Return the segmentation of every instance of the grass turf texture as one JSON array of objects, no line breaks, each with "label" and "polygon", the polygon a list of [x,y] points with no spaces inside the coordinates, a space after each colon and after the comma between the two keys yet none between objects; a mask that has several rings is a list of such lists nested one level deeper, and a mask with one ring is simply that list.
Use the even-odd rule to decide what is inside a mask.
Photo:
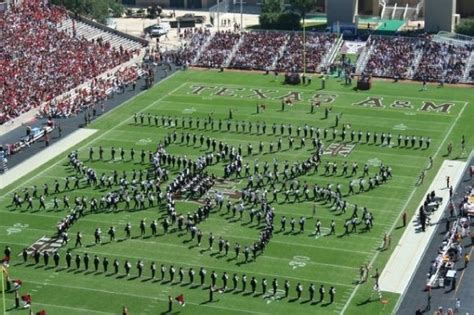
[{"label": "grass turf texture", "polygon": [[[111,262],[117,257],[121,263],[119,275],[49,268],[21,263],[20,250],[43,236],[52,236],[58,221],[65,216],[66,211],[24,211],[10,206],[12,193],[36,184],[41,192],[43,183],[49,183],[51,192],[54,179],[59,179],[62,185],[64,176],[76,174],[66,166],[66,153],[0,192],[0,244],[13,247],[14,259],[9,270],[11,277],[24,280],[22,291],[32,293],[34,310],[46,309],[49,314],[118,314],[122,305],[127,305],[132,314],[156,314],[167,310],[167,295],[174,297],[183,293],[186,299],[186,307],[174,306],[174,310],[184,314],[204,313],[211,314],[264,313],[273,314],[317,312],[321,314],[339,313],[344,310],[346,314],[389,314],[400,296],[385,293],[386,306],[379,302],[366,302],[374,282],[370,279],[367,284],[357,285],[359,265],[370,262],[381,271],[392,250],[378,251],[384,232],[392,232],[392,248],[403,232],[398,218],[403,209],[413,214],[442,161],[449,141],[453,141],[454,149],[451,158],[459,158],[460,135],[467,135],[467,148],[472,148],[473,120],[472,89],[451,87],[439,88],[432,87],[422,92],[418,84],[375,81],[372,90],[355,92],[335,79],[329,79],[325,91],[319,91],[319,79],[314,78],[311,86],[284,86],[272,76],[251,73],[202,71],[188,71],[179,73],[89,125],[101,132],[77,145],[81,159],[98,173],[138,169],[147,167],[138,162],[140,149],[152,150],[168,133],[177,130],[179,143],[167,147],[169,153],[195,158],[206,152],[205,147],[179,144],[181,131],[212,137],[234,146],[243,145],[244,162],[249,162],[252,169],[254,159],[259,158],[261,168],[264,161],[279,160],[281,169],[284,160],[301,161],[309,157],[313,147],[308,139],[306,148],[300,149],[297,138],[294,150],[288,150],[287,136],[283,137],[283,151],[276,153],[246,157],[246,145],[251,142],[256,153],[260,141],[264,142],[266,154],[271,140],[276,144],[278,136],[270,135],[272,123],[300,126],[332,127],[336,114],[343,114],[338,129],[344,124],[350,124],[352,129],[364,131],[363,139],[347,157],[324,155],[318,175],[303,175],[298,180],[322,185],[342,183],[343,194],[347,193],[349,178],[340,177],[342,161],[359,162],[359,176],[364,163],[381,161],[393,168],[393,179],[371,191],[346,197],[349,203],[367,207],[375,216],[373,231],[341,237],[344,221],[353,213],[351,208],[344,216],[318,201],[316,217],[321,219],[323,227],[328,227],[333,218],[337,223],[337,235],[317,238],[312,235],[315,219],[311,218],[313,202],[287,203],[276,204],[275,232],[279,230],[281,216],[307,219],[305,233],[275,233],[265,251],[256,261],[243,264],[233,259],[233,244],[249,245],[259,237],[255,224],[248,224],[248,213],[239,222],[220,211],[198,225],[204,234],[202,247],[196,247],[194,242],[188,243],[189,235],[183,235],[177,231],[164,235],[160,224],[158,237],[150,237],[149,223],[156,218],[162,218],[165,209],[152,208],[147,210],[92,214],[80,219],[69,231],[71,243],[60,250],[62,267],[66,249],[73,247],[77,230],[83,232],[85,247],[73,249],[73,253],[107,256]],[[214,119],[227,120],[229,108],[233,108],[233,121],[254,121],[253,134],[220,131],[201,130],[185,128],[146,126],[134,125],[132,115],[137,112],[184,117],[205,118],[212,111]],[[198,270],[202,265],[207,269],[206,285],[210,282],[211,270],[218,272],[217,286],[221,285],[221,275],[226,270],[231,280],[233,273],[248,275],[247,292],[242,294],[240,279],[237,291],[214,295],[216,302],[208,303],[208,291],[188,284],[187,269],[192,266],[196,272],[195,283],[199,282]],[[182,284],[148,280],[149,265],[154,260],[159,265],[183,267],[186,273]],[[260,280],[265,277],[270,291],[272,278],[277,277],[281,290],[285,279],[291,280],[290,298],[278,300],[261,295]],[[104,240],[108,240],[106,233],[109,226],[116,225],[119,241],[124,237],[125,222],[132,222],[132,239],[93,246],[93,233],[96,227],[101,227]],[[397,132],[407,135],[432,137],[432,145],[426,150],[396,147]],[[232,243],[228,258],[216,254],[216,243],[213,252],[206,251],[208,232],[226,238]],[[392,132],[394,147],[365,144],[365,130],[381,133]],[[332,104],[324,105],[314,114],[309,113],[309,98],[316,93],[338,95]],[[134,147],[136,151],[135,162],[129,161],[128,149],[125,161],[110,161],[110,146],[129,148]],[[307,301],[309,283],[326,286],[325,302],[316,304]],[[449,113],[419,111],[422,101],[432,101],[437,104],[449,102],[454,104]],[[304,99],[282,112],[279,97],[298,90]],[[228,96],[229,90],[215,96],[219,88],[192,95],[193,88],[199,85],[247,89],[232,92],[238,96]],[[83,187],[79,190],[67,192],[71,201],[77,196],[99,197],[105,192]],[[99,145],[105,147],[105,161],[87,162],[89,146],[96,147],[96,158]],[[368,97],[383,97],[384,108],[351,105]],[[338,161],[338,176],[322,176],[325,161]],[[427,166],[429,156],[434,156],[434,164],[421,186],[415,186],[419,173]],[[177,213],[197,210],[196,203],[177,201]],[[143,279],[135,279],[136,271],[135,265],[138,258],[145,261]],[[267,135],[256,135],[254,126],[256,121],[266,121]],[[147,237],[139,237],[138,224],[142,218],[147,218]],[[259,100],[251,96],[253,88],[259,88],[272,99]],[[123,277],[123,263],[127,258],[133,264],[130,278]],[[396,100],[410,101],[413,108],[393,108],[389,106]],[[222,177],[224,167],[222,163],[208,167],[208,171]],[[301,282],[304,288],[302,299],[294,301],[296,282]],[[249,295],[251,276],[258,279],[257,296]],[[335,303],[328,304],[328,289],[333,284],[337,290]],[[256,102],[267,105],[265,112],[256,113]],[[323,119],[323,107],[332,107],[329,119]],[[7,309],[13,304],[13,294],[7,295]],[[241,188],[246,181],[235,180],[232,184]],[[379,168],[371,165],[369,173],[373,175]],[[307,257],[303,265],[297,256]],[[170,168],[171,178],[178,170]],[[323,140],[326,146],[334,141]],[[403,132],[393,128],[407,128]]]}]

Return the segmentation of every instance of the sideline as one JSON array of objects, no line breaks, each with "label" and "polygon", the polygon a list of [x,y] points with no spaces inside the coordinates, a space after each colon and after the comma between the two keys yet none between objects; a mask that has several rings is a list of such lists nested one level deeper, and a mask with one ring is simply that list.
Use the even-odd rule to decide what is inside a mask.
[{"label": "sideline", "polygon": [[49,147],[34,155],[9,170],[4,174],[0,175],[0,190],[11,184],[18,179],[21,178],[37,168],[41,166],[57,156],[61,154],[75,145],[80,142],[96,133],[99,130],[93,129],[82,128],[75,131],[69,135],[54,143]]},{"label": "sideline", "polygon": [[[421,232],[417,231],[419,227],[417,218],[418,211],[416,211],[407,226],[395,249],[391,255],[388,262],[382,272],[380,278],[380,289],[383,291],[401,294],[405,291],[422,258],[422,254],[428,246],[436,230],[436,225],[442,218],[449,201],[449,189],[446,188],[446,177],[449,176],[453,187],[457,186],[463,176],[466,162],[446,160],[442,165],[433,181],[426,192],[425,195],[435,190],[435,196],[443,198],[442,202],[437,210],[431,215],[431,223],[425,232]],[[423,204],[424,200],[423,198],[417,208],[418,210]]]},{"label": "sideline", "polygon": [[[445,144],[448,138],[451,134],[453,130],[469,102],[465,102],[461,110],[458,114],[456,118],[452,123],[445,136],[438,147],[438,148],[433,156],[433,159],[436,159],[441,151],[441,149],[445,147]],[[391,234],[395,228],[402,214],[402,211],[404,211],[410,203],[418,189],[415,185],[407,200],[403,206],[402,210],[394,221],[392,226],[387,233]],[[357,284],[356,286],[341,312],[341,314],[344,314],[349,306],[352,300],[356,294],[361,284]],[[369,266],[372,266],[375,261],[380,253],[380,251],[377,251],[369,263]],[[396,312],[401,299],[403,296],[398,299],[396,306],[395,304],[394,312]]]}]

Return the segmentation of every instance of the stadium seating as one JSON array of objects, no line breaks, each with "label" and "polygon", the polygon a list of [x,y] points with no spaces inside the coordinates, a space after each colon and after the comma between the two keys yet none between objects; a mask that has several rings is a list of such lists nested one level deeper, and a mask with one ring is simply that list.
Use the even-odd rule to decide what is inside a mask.
[{"label": "stadium seating", "polygon": [[210,31],[207,29],[196,28],[196,29],[185,30],[182,38],[186,41],[184,46],[179,53],[179,59],[180,63],[185,64],[193,64],[199,57],[199,53],[201,52],[201,48],[207,45],[211,35]]},{"label": "stadium seating", "polygon": [[138,50],[142,48],[142,45],[138,42],[118,35],[114,33],[104,31],[98,28],[80,21],[78,20],[74,20],[69,17],[68,16],[58,24],[58,29],[67,32],[71,37],[74,36],[74,30],[75,32],[75,36],[80,38],[84,38],[89,41],[92,41],[100,39],[105,42],[109,42],[112,47],[118,49],[121,47],[130,51]]},{"label": "stadium seating", "polygon": [[[186,43],[179,53],[180,60],[191,65],[214,68],[219,67],[225,67],[250,70],[275,70],[289,72],[303,72],[303,36],[301,32],[289,32],[269,31],[247,32],[241,34],[228,31],[220,32],[211,35],[208,30],[198,30],[186,31],[183,37]],[[308,72],[317,72],[319,65],[336,41],[337,35],[315,33],[306,33],[306,66]]]},{"label": "stadium seating", "polygon": [[132,82],[136,80],[144,73],[143,69],[133,66],[128,66],[113,73],[99,78],[94,79],[91,83],[70,91],[58,99],[47,102],[43,104],[39,111],[39,116],[43,117],[66,118],[79,113],[94,106],[103,101],[113,93],[115,92],[119,92]]},{"label": "stadium seating", "polygon": [[[21,5],[5,12],[0,12],[0,28],[2,32],[0,39],[0,74],[0,124],[18,116],[66,92],[131,59],[135,50],[131,51],[127,47],[136,49],[125,43],[116,42],[115,47],[108,42],[96,31],[92,42],[83,37],[73,37],[56,26],[67,19],[67,13],[63,8],[44,5],[44,1],[36,0],[24,0]],[[88,32],[79,24],[78,28],[84,34]]]},{"label": "stadium seating", "polygon": [[422,45],[422,41],[416,38],[402,37],[381,37],[375,36],[370,38],[367,44],[370,48],[370,55],[365,69],[365,73],[380,77],[387,77],[392,78],[396,76],[402,79],[409,79],[411,75],[410,74],[415,64],[417,55],[421,53]]},{"label": "stadium seating", "polygon": [[421,80],[434,81],[438,82],[442,80],[447,83],[457,83],[461,81],[465,72],[466,64],[471,54],[472,49],[467,45],[454,45],[446,43],[441,43],[433,41],[426,41],[423,48],[423,55],[414,77],[415,80]]},{"label": "stadium seating", "polygon": [[217,68],[223,66],[235,45],[239,42],[241,35],[240,33],[236,33],[229,31],[220,31],[215,34],[212,38],[211,42],[207,46],[202,48],[201,54],[199,58],[195,64],[201,66],[212,68]]},{"label": "stadium seating", "polygon": [[436,36],[434,38],[430,37],[371,37],[368,42],[362,58],[359,60],[358,69],[358,73],[372,74],[371,76],[392,78],[397,77],[401,79],[425,80],[429,82],[464,83],[472,82],[472,65],[474,62],[474,46],[457,41],[443,40]]},{"label": "stadium seating", "polygon": [[271,70],[279,55],[281,50],[286,43],[289,37],[289,33],[277,32],[250,32],[244,34],[243,41],[236,52],[231,62],[230,67],[239,69],[260,70]]},{"label": "stadium seating", "polygon": [[[323,58],[335,43],[337,38],[336,34],[328,34],[312,33],[308,32],[306,35],[306,72],[316,72]],[[303,34],[299,32],[297,33],[293,33],[282,55],[279,59],[276,68],[278,71],[291,72],[303,72],[304,63],[303,52]]]}]

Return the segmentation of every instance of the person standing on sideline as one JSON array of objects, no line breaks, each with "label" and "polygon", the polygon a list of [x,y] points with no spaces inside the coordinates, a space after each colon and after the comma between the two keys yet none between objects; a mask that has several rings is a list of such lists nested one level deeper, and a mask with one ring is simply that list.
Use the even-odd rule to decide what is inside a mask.
[{"label": "person standing on sideline", "polygon": [[166,312],[170,313],[172,311],[173,301],[172,297],[170,296],[168,296],[168,311]]},{"label": "person standing on sideline", "polygon": [[461,306],[461,302],[459,298],[456,298],[454,312],[455,315],[458,315],[460,311]]},{"label": "person standing on sideline", "polygon": [[332,286],[331,286],[329,291],[330,299],[330,303],[331,305],[334,301],[335,296],[336,292],[336,289]]}]

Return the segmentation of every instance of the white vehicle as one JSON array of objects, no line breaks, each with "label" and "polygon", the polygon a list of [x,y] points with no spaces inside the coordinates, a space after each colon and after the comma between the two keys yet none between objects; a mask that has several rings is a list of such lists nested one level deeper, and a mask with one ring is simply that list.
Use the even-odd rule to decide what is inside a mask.
[{"label": "white vehicle", "polygon": [[153,37],[158,37],[164,35],[168,33],[169,29],[166,28],[160,25],[155,25],[150,31],[150,35]]},{"label": "white vehicle", "polygon": [[106,22],[106,26],[110,28],[115,29],[117,28],[117,24],[114,19],[110,18],[107,18]]}]

